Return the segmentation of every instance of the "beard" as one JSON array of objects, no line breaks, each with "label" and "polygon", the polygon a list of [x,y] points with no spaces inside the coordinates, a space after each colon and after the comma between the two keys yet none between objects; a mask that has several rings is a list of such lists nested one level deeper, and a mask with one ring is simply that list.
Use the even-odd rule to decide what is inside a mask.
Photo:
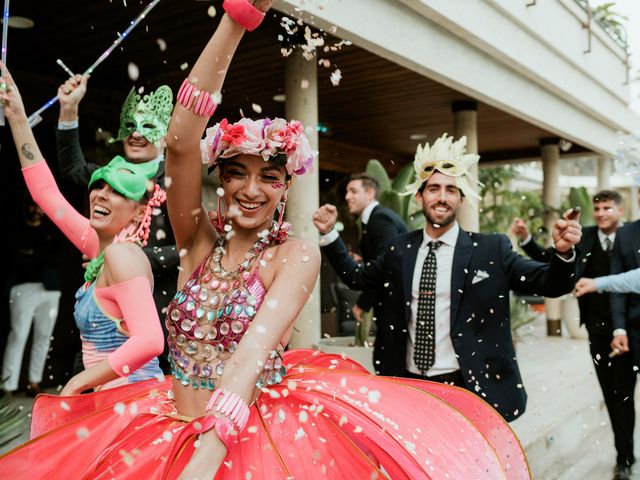
[{"label": "beard", "polygon": [[445,206],[451,209],[449,214],[445,217],[438,221],[435,217],[431,214],[430,207],[423,209],[423,213],[428,223],[437,227],[445,227],[453,223],[456,219],[456,210],[449,205],[441,203],[434,206],[440,205]]}]

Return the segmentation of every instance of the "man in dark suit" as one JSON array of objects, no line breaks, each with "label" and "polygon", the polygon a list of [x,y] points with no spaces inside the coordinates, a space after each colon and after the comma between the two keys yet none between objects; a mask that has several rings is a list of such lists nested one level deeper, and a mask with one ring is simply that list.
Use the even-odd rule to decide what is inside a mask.
[{"label": "man in dark suit", "polygon": [[[628,294],[615,294],[611,293],[610,300],[612,317],[613,337],[611,347],[614,352],[620,352],[621,358],[627,357],[631,364],[635,376],[640,365],[640,295],[632,293]],[[619,229],[616,236],[611,263],[611,274],[620,273],[640,267],[640,219],[628,224]],[[633,433],[633,420],[628,427]],[[633,403],[633,389],[629,396]],[[630,468],[624,472],[630,473]],[[618,477],[624,479],[631,477]]]},{"label": "man in dark suit", "polygon": [[[594,293],[581,296],[578,300],[580,312],[580,323],[586,326],[589,338],[590,351],[611,422],[617,454],[614,480],[621,480],[629,478],[630,468],[634,461],[633,446],[633,433],[635,420],[634,399],[634,392],[636,380],[631,355],[617,355],[612,358],[609,357],[614,330],[611,318],[610,299],[607,293]],[[623,214],[622,199],[619,193],[611,190],[603,190],[593,195],[594,218],[597,225],[584,228],[582,238],[578,246],[578,276],[592,278],[611,274],[611,260],[614,243],[624,246],[626,241],[620,241],[617,235]],[[520,240],[520,246],[532,259],[547,262],[551,253],[533,240],[525,223],[520,219],[514,219],[513,231]]]},{"label": "man in dark suit", "polygon": [[[163,188],[167,189],[163,152],[167,130],[173,106],[171,89],[164,84],[153,92],[142,97],[132,89],[123,104],[117,141],[122,141],[123,153],[127,160],[133,163],[157,162],[158,168],[154,181]],[[58,88],[58,97],[61,109],[56,133],[58,160],[62,176],[73,183],[86,188],[91,175],[100,165],[86,161],[80,144],[78,112],[80,103],[86,93],[88,75],[75,75]],[[149,259],[154,276],[154,298],[159,317],[164,319],[166,307],[176,291],[179,262],[179,256],[176,246],[165,203],[152,218],[147,246],[143,250]],[[165,358],[167,352],[165,343],[165,354],[160,358],[162,370],[169,372],[169,365]],[[166,338],[166,330],[162,321],[164,333]]]},{"label": "man in dark suit", "polygon": [[[399,235],[407,232],[407,228],[404,222],[394,211],[381,205],[378,201],[380,187],[376,179],[364,173],[352,175],[347,185],[345,198],[347,202],[349,213],[361,219],[362,235],[358,245],[362,261],[366,263],[376,258],[382,254],[390,241]],[[362,321],[362,314],[369,311],[373,306],[374,312],[374,318],[377,318],[376,307],[380,305],[379,299],[381,292],[377,290],[365,290],[360,295],[356,303],[351,309],[356,322]],[[320,231],[321,235],[320,244],[331,243],[338,235],[337,230],[333,229],[329,231]],[[326,206],[337,215],[337,209],[331,205]],[[354,257],[357,262],[360,258]]]},{"label": "man in dark suit", "polygon": [[[382,314],[378,321],[374,358],[381,374],[418,378],[451,383],[464,387],[482,397],[510,422],[524,412],[527,398],[518,368],[510,330],[509,291],[513,289],[531,294],[558,296],[571,291],[575,282],[575,254],[572,247],[580,240],[580,225],[572,220],[560,220],[555,223],[553,233],[557,253],[548,264],[527,260],[513,252],[508,238],[502,235],[483,235],[463,231],[456,222],[457,211],[465,201],[475,201],[478,197],[471,185],[468,167],[479,159],[477,155],[465,154],[466,138],[454,143],[444,135],[432,147],[418,148],[414,164],[418,180],[411,186],[427,220],[425,229],[402,235],[393,240],[382,256],[364,266],[355,263],[340,238],[322,248],[338,274],[352,288],[383,287]],[[314,223],[328,226],[334,220],[330,212],[321,209],[315,216]]]}]

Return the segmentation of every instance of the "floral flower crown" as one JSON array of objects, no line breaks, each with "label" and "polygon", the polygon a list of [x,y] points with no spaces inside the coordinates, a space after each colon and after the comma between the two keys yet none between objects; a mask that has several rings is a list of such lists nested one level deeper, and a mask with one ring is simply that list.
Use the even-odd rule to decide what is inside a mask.
[{"label": "floral flower crown", "polygon": [[300,176],[311,170],[318,152],[312,149],[304,132],[304,128],[301,122],[294,120],[288,122],[281,118],[252,120],[244,118],[235,123],[231,124],[226,119],[206,130],[205,138],[201,142],[201,152],[203,163],[213,167],[217,166],[221,159],[228,158],[241,154],[246,154],[262,156],[265,161],[271,160],[286,168],[287,173],[292,176]]},{"label": "floral flower crown", "polygon": [[467,137],[463,136],[456,141],[445,133],[434,142],[431,146],[427,143],[418,145],[414,161],[414,168],[416,176],[416,181],[406,187],[405,195],[411,194],[415,195],[421,187],[436,171],[455,178],[456,185],[462,192],[470,203],[476,208],[481,198],[476,189],[483,185],[471,176],[470,171],[471,167],[479,161],[479,155],[466,152]]}]

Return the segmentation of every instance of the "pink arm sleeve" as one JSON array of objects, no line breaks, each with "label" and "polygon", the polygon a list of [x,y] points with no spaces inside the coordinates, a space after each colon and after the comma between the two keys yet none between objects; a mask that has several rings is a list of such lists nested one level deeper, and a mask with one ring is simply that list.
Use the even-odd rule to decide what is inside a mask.
[{"label": "pink arm sleeve", "polygon": [[74,209],[62,195],[46,162],[41,161],[31,166],[24,167],[22,171],[26,184],[34,201],[76,247],[90,258],[96,257],[99,251],[99,244],[97,234],[89,225],[89,220]]},{"label": "pink arm sleeve", "polygon": [[131,373],[162,353],[164,344],[164,339],[152,293],[152,289],[147,278],[140,276],[128,281],[107,287],[96,289],[96,294],[106,299],[114,302],[118,305],[130,336],[127,341],[107,357],[110,366],[119,376],[125,376]]}]

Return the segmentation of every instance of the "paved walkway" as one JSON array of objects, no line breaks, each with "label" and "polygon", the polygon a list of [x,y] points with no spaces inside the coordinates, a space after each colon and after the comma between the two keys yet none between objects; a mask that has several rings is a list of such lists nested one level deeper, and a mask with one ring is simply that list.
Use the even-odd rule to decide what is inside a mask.
[{"label": "paved walkway", "polygon": [[[590,359],[586,340],[577,340],[564,337],[545,337],[545,320],[541,317],[532,324],[522,328],[516,349],[529,399],[526,413],[512,424],[526,450],[535,480],[610,480],[615,457],[612,435],[600,392]],[[13,400],[29,412],[32,399],[17,394]],[[640,406],[640,393],[636,391],[636,404]],[[640,480],[640,467],[632,478]],[[26,431],[24,436],[13,444],[18,444],[26,439]],[[640,430],[640,425],[636,425],[636,433]]]},{"label": "paved walkway", "polygon": [[[521,339],[515,346],[528,396],[527,412],[512,424],[527,452],[534,480],[610,480],[615,461],[615,453],[609,421],[589,353],[587,340],[572,339],[567,337],[547,337],[545,321],[541,315],[533,324],[523,327],[520,332]],[[640,391],[636,389],[636,405],[640,405]],[[640,425],[636,425],[636,444],[639,438]],[[640,469],[633,476],[634,480],[640,480]]]}]

